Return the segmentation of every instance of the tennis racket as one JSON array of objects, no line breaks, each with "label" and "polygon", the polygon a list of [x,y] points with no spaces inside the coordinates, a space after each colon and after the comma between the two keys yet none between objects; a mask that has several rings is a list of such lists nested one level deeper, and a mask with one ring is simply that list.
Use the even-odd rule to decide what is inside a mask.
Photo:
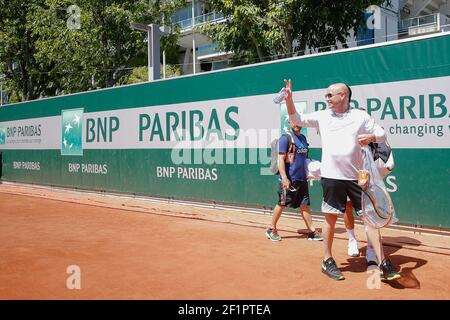
[{"label": "tennis racket", "polygon": [[391,198],[382,181],[375,166],[373,159],[367,149],[362,152],[365,152],[365,169],[368,171],[370,179],[368,179],[366,184],[362,187],[362,199],[363,217],[369,225],[375,228],[380,228],[384,227],[390,223],[395,221],[395,219],[393,220],[395,210]]},{"label": "tennis racket", "polygon": [[390,222],[394,212],[394,209],[392,201],[387,191],[377,185],[373,185],[367,190],[363,191],[365,196],[366,200],[370,201],[370,205],[373,210],[372,210],[376,215],[378,220],[384,220],[383,224],[386,225]]}]

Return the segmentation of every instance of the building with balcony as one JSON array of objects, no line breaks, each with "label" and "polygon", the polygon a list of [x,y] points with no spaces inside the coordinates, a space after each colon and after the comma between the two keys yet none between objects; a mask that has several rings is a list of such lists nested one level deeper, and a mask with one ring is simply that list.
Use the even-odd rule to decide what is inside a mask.
[{"label": "building with balcony", "polygon": [[[450,1],[446,0],[391,0],[391,6],[373,6],[368,8],[365,13],[366,28],[361,27],[355,37],[353,31],[347,39],[346,44],[350,47],[367,45],[420,35],[450,30]],[[172,23],[180,28],[181,33],[178,43],[180,47],[179,54],[179,62],[182,66],[182,73],[187,74],[217,70],[227,67],[227,60],[232,57],[233,52],[221,52],[217,50],[216,44],[210,41],[207,36],[198,31],[198,27],[207,23],[222,23],[226,18],[223,14],[212,11],[209,0],[190,0],[190,5],[176,12],[172,18]],[[315,53],[317,51],[308,49],[305,54]],[[338,49],[343,47],[342,43],[337,45]]]},{"label": "building with balcony", "polygon": [[415,36],[439,32],[450,31],[450,1],[446,0],[392,0],[390,7],[384,6],[373,8],[369,7],[365,14],[367,29],[361,28],[356,37],[352,36],[348,37],[346,42],[348,47],[361,46],[390,41]]},{"label": "building with balcony", "polygon": [[180,36],[178,40],[178,45],[180,46],[179,57],[179,61],[182,66],[182,73],[186,74],[202,72],[221,69],[227,66],[226,61],[233,53],[219,52],[216,47],[216,44],[198,30],[199,27],[205,24],[216,23],[221,23],[226,19],[223,14],[212,11],[208,0],[190,0],[190,5],[177,11],[172,18],[172,24],[180,28]]},{"label": "building with balcony", "polygon": [[398,28],[399,38],[402,38],[432,33],[448,31],[450,30],[450,1],[446,0],[400,0],[401,7],[400,14],[399,24]]}]

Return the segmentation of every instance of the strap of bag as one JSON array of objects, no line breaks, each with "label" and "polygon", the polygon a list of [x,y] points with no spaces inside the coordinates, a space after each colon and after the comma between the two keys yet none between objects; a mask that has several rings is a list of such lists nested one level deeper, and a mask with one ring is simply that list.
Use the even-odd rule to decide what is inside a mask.
[{"label": "strap of bag", "polygon": [[287,135],[289,140],[289,144],[288,153],[292,153],[295,152],[295,143],[291,133],[289,132],[284,133]]}]

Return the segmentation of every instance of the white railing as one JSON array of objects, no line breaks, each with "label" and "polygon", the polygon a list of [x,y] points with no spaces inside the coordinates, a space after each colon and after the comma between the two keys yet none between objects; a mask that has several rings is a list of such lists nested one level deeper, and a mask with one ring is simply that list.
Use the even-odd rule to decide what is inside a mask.
[{"label": "white railing", "polygon": [[399,21],[399,32],[404,32],[409,30],[410,28],[415,27],[420,27],[425,26],[436,25],[437,27],[439,17],[439,13],[435,13],[429,15],[421,16],[407,19]]},{"label": "white railing", "polygon": [[224,19],[225,15],[221,13],[214,12],[210,12],[210,13],[194,17],[194,19],[190,18],[178,21],[174,21],[173,24],[180,27],[182,31],[192,28],[192,25],[194,21],[194,26],[198,26],[206,23],[210,23],[219,21]]}]

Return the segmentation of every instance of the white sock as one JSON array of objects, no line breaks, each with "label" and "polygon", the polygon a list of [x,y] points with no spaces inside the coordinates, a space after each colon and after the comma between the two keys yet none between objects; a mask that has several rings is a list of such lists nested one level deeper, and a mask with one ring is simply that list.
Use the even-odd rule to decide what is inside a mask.
[{"label": "white sock", "polygon": [[354,229],[346,229],[348,234],[349,240],[356,240],[355,234],[354,233]]}]

